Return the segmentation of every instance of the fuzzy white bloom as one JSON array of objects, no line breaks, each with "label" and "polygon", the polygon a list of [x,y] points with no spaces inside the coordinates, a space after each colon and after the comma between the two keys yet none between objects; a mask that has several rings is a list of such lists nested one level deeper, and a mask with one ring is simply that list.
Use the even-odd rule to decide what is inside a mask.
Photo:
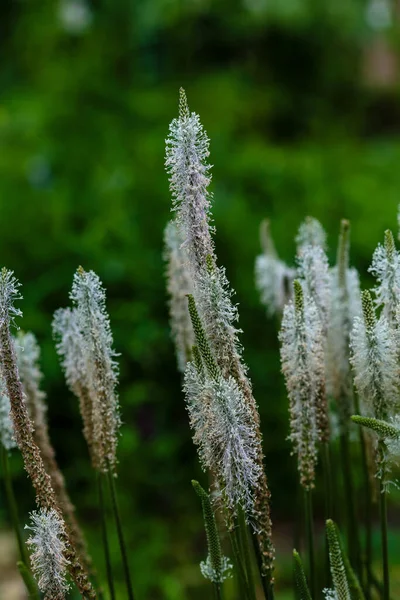
[{"label": "fuzzy white bloom", "polygon": [[15,307],[14,303],[22,298],[20,291],[21,284],[19,282],[14,276],[13,271],[3,268],[0,275],[0,324],[1,326],[6,323],[13,322],[14,317],[18,317],[22,316],[21,310]]},{"label": "fuzzy white bloom", "polygon": [[87,376],[87,384],[92,403],[92,420],[93,446],[99,470],[104,471],[115,468],[116,462],[116,452],[120,423],[119,406],[116,388],[118,377],[118,368],[115,359],[117,355],[113,348],[113,339],[109,319],[106,308],[106,298],[105,291],[98,276],[92,271],[86,272],[80,267],[74,277],[73,284],[70,296],[76,309],[76,319],[81,335],[82,347],[81,351]]},{"label": "fuzzy white bloom", "polygon": [[[19,373],[26,395],[28,406],[28,410],[36,426],[46,424],[46,417],[47,407],[45,403],[45,393],[40,389],[40,385],[43,375],[39,367],[40,349],[35,337],[31,332],[26,333],[19,331],[15,340],[15,348]],[[33,406],[28,405],[32,402]]]},{"label": "fuzzy white bloom", "polygon": [[312,217],[307,217],[300,226],[295,240],[297,245],[297,254],[301,255],[306,246],[318,246],[325,250],[326,248],[326,234],[320,222]]},{"label": "fuzzy white bloom", "polygon": [[200,565],[200,569],[203,576],[207,579],[215,583],[223,583],[227,579],[231,577],[233,568],[232,564],[229,559],[225,556],[221,556],[221,567],[220,572],[216,572],[212,565],[211,557],[208,554],[206,561],[201,561]]},{"label": "fuzzy white bloom", "polygon": [[351,335],[351,361],[355,374],[354,382],[361,398],[365,403],[368,413],[379,419],[387,420],[399,405],[399,368],[397,348],[394,335],[386,318],[382,316],[377,320],[369,292],[364,291],[362,295],[363,317],[356,317]]},{"label": "fuzzy white bloom", "polygon": [[324,339],[322,327],[318,312],[317,306],[311,298],[304,297],[300,283],[295,280],[295,301],[285,306],[280,334],[282,371],[284,375],[290,403],[290,422],[291,432],[289,437],[293,444],[294,451],[297,456],[301,483],[307,489],[314,487],[315,471],[317,460],[317,446],[322,434],[319,423],[319,416],[320,404],[324,396],[325,385],[324,348]]},{"label": "fuzzy white bloom", "polygon": [[185,387],[187,406],[194,435],[194,441],[199,447],[199,454],[203,468],[207,468],[217,475],[223,493],[230,508],[235,511],[239,504],[248,515],[253,512],[254,492],[257,487],[261,472],[257,461],[258,441],[252,415],[236,382],[232,377],[213,380],[198,372],[194,364],[189,363],[185,375]]},{"label": "fuzzy white bloom", "polygon": [[330,299],[329,322],[327,342],[327,392],[335,399],[339,412],[339,429],[348,428],[349,418],[353,410],[353,386],[351,368],[349,360],[350,356],[349,342],[352,325],[355,318],[361,316],[361,296],[359,278],[357,270],[353,268],[347,268],[344,272],[346,281],[340,282],[339,278],[338,265],[330,270]]},{"label": "fuzzy white bloom", "polygon": [[85,358],[83,352],[83,337],[79,326],[77,309],[65,308],[61,308],[55,312],[52,326],[54,335],[57,341],[56,346],[57,352],[61,359],[61,364],[65,373],[67,383],[71,390],[76,393],[77,388],[88,386],[85,364]]},{"label": "fuzzy white bloom", "polygon": [[165,259],[167,263],[167,290],[170,296],[169,305],[171,331],[175,346],[179,370],[182,374],[186,368],[186,363],[190,360],[192,348],[194,344],[194,335],[187,307],[187,294],[192,293],[192,285],[187,263],[186,255],[182,247],[183,241],[180,234],[181,233],[177,225],[174,221],[170,221],[165,230]]},{"label": "fuzzy white bloom", "polygon": [[384,245],[379,244],[373,255],[372,263],[369,270],[377,279],[378,285],[373,289],[376,297],[376,304],[378,307],[383,306],[383,313],[391,325],[395,323],[395,315],[397,307],[400,301],[400,252],[396,249],[394,240],[391,231],[387,230],[385,233],[385,240]]},{"label": "fuzzy white bloom", "polygon": [[211,178],[209,173],[210,167],[206,161],[209,155],[209,140],[196,113],[190,113],[185,93],[181,88],[180,93],[180,103],[179,118],[172,121],[170,125],[170,134],[166,141],[166,165],[170,178],[170,190],[173,197],[173,206],[177,213],[177,220],[181,228],[191,267],[195,270],[203,270],[208,255],[213,255],[214,251],[209,222],[210,218],[210,205],[209,194],[207,190]]},{"label": "fuzzy white bloom", "polygon": [[280,314],[291,295],[292,282],[295,275],[295,271],[289,267],[282,261],[272,256],[261,254],[256,259],[255,271],[256,277],[256,284],[261,296],[261,302],[266,306],[268,315],[272,316],[276,314]]},{"label": "fuzzy white bloom", "polygon": [[292,283],[295,276],[295,270],[289,267],[278,257],[270,230],[270,225],[268,220],[263,220],[260,226],[260,240],[263,251],[263,253],[256,258],[255,271],[256,285],[261,295],[261,302],[266,306],[268,315],[272,316],[276,314],[280,315],[285,305],[291,297]]},{"label": "fuzzy white bloom", "polygon": [[330,295],[330,283],[328,259],[323,248],[319,245],[304,245],[301,253],[297,259],[297,274],[303,289],[304,295],[313,299],[317,307],[324,330],[326,330],[328,325],[328,315]]},{"label": "fuzzy white bloom", "polygon": [[62,520],[54,509],[47,510],[42,508],[40,511],[35,511],[31,513],[31,525],[24,526],[33,532],[26,544],[34,550],[31,555],[32,569],[40,590],[45,596],[45,600],[64,600],[70,587],[66,580],[66,571],[69,563],[65,557],[66,544],[65,541],[66,534],[64,524]]},{"label": "fuzzy white bloom", "polygon": [[0,441],[6,450],[10,450],[17,447],[14,437],[14,428],[10,413],[10,401],[6,389],[5,383],[2,377],[0,377]]}]

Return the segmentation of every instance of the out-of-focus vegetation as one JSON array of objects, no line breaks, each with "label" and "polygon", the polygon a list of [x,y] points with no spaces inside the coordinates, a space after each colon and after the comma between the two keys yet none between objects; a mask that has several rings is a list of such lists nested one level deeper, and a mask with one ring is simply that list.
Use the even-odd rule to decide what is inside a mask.
[{"label": "out-of-focus vegetation", "polygon": [[[287,402],[279,370],[276,323],[267,320],[254,287],[254,259],[259,250],[257,233],[260,220],[268,215],[279,251],[288,262],[294,253],[294,236],[299,222],[309,213],[322,221],[329,233],[330,258],[334,258],[339,219],[346,216],[352,223],[352,261],[365,274],[373,250],[387,226],[394,228],[400,187],[400,138],[398,16],[388,0],[239,0],[150,0],[141,3],[130,0],[54,0],[4,2],[1,8],[0,125],[0,260],[24,283],[21,327],[34,331],[41,344],[52,435],[68,484],[100,567],[103,561],[96,548],[99,529],[94,481],[81,431],[77,402],[66,389],[51,338],[51,320],[54,309],[67,304],[73,272],[79,264],[98,273],[108,290],[108,305],[121,367],[120,397],[124,424],[120,444],[120,501],[131,552],[131,562],[139,598],[204,598],[198,562],[206,553],[199,505],[189,482],[193,477],[203,480],[192,443],[169,334],[162,260],[162,232],[171,210],[167,179],[163,169],[164,143],[169,121],[176,115],[178,86],[186,88],[191,108],[200,113],[211,140],[215,224],[218,254],[238,295],[245,352],[261,414],[274,521],[279,535],[280,577],[290,579],[282,567],[291,560],[282,553],[290,548],[296,475],[287,440]],[[22,514],[33,508],[33,495],[16,452],[12,462]],[[121,570],[115,545],[115,568]],[[0,503],[2,524],[7,516]]]}]

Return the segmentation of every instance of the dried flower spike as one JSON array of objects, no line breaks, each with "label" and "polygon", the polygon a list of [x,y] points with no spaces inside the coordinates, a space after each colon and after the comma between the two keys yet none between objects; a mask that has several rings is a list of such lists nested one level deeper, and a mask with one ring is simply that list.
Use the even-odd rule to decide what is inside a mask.
[{"label": "dried flower spike", "polygon": [[0,375],[0,442],[7,451],[17,447],[14,435],[14,428],[10,413],[10,401],[8,396],[3,378]]},{"label": "dried flower spike", "polygon": [[396,248],[392,232],[388,229],[385,233],[383,246],[379,244],[373,255],[372,266],[368,269],[377,279],[378,285],[373,289],[376,297],[376,304],[378,307],[383,306],[383,314],[391,325],[395,324],[396,320],[396,310],[400,301],[400,253]]},{"label": "dried flower spike", "polygon": [[65,545],[65,535],[64,524],[55,510],[40,509],[31,513],[31,525],[25,527],[33,532],[26,544],[34,550],[31,555],[32,569],[40,590],[44,594],[45,600],[64,600],[68,591],[70,586],[67,582],[66,577],[68,562],[65,557],[66,546]]}]

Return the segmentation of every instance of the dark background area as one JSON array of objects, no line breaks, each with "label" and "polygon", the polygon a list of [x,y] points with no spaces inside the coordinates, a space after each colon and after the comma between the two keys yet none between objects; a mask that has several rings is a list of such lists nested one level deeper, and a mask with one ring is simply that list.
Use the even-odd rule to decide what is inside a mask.
[{"label": "dark background area", "polygon": [[[278,252],[291,263],[297,226],[310,213],[327,228],[330,260],[334,261],[339,219],[346,216],[352,223],[352,261],[365,277],[373,250],[388,226],[397,234],[396,215],[400,189],[399,14],[397,5],[383,0],[147,0],[96,0],[28,1],[3,1],[0,10],[0,262],[13,270],[23,284],[23,317],[17,324],[35,333],[41,345],[52,437],[71,492],[100,569],[102,565],[95,479],[90,469],[76,401],[65,386],[52,341],[51,321],[54,310],[69,303],[68,294],[77,265],[96,271],[108,289],[108,307],[121,367],[120,400],[124,424],[119,448],[120,500],[138,597],[159,599],[203,598],[209,592],[197,566],[206,553],[199,503],[189,482],[196,477],[206,486],[192,442],[169,334],[162,255],[163,228],[170,217],[170,197],[164,167],[164,142],[171,119],[177,115],[178,88],[185,87],[191,109],[199,113],[210,137],[217,253],[237,293],[247,362],[260,408],[278,549],[278,582],[291,579],[285,570],[291,545],[291,523],[295,516],[296,473],[288,442],[287,400],[279,370],[277,322],[267,319],[254,284],[254,259],[259,252],[258,227],[262,218],[270,217]],[[16,451],[11,459],[23,519],[33,507],[33,494]],[[114,564],[120,580],[122,573],[114,539]],[[0,525],[7,527],[6,512],[0,497]]]}]

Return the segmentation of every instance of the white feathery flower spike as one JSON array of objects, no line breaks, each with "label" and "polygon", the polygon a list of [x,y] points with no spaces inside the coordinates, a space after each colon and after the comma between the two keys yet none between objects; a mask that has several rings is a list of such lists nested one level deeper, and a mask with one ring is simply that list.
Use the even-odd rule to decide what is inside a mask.
[{"label": "white feathery flower spike", "polygon": [[281,314],[285,305],[291,297],[292,282],[295,276],[295,270],[289,267],[278,257],[270,231],[270,225],[268,220],[264,220],[260,226],[260,238],[263,251],[256,259],[255,269],[256,285],[261,295],[261,302],[266,306],[268,315],[272,316],[276,314]]},{"label": "white feathery flower spike", "polygon": [[109,319],[106,309],[106,300],[105,291],[98,276],[92,271],[86,272],[80,267],[74,277],[72,289],[70,296],[76,309],[77,324],[81,334],[82,348],[82,354],[87,376],[87,387],[92,403],[92,419],[93,453],[100,471],[114,470],[117,461],[116,453],[120,423],[119,406],[116,390],[118,369],[115,359],[116,354],[113,348],[113,341]]},{"label": "white feathery flower spike", "polygon": [[200,567],[201,573],[203,577],[215,583],[223,583],[224,581],[232,576],[232,564],[229,559],[225,556],[221,556],[221,564],[220,573],[217,573],[213,567],[210,555],[208,555],[206,561],[200,561]]},{"label": "white feathery flower spike", "polygon": [[0,441],[1,443],[7,451],[17,447],[14,437],[14,428],[10,413],[10,401],[6,389],[5,383],[2,377],[0,377]]},{"label": "white feathery flower spike", "polygon": [[349,361],[350,355],[349,343],[351,330],[354,318],[361,315],[361,296],[359,278],[357,270],[349,267],[349,243],[350,225],[347,220],[342,220],[340,231],[336,266],[330,270],[330,299],[329,322],[327,341],[327,359],[326,363],[327,379],[327,392],[334,399],[337,408],[338,426],[338,433],[348,432],[350,417],[354,411],[353,402],[353,378]]},{"label": "white feathery flower spike", "polygon": [[290,424],[291,432],[289,437],[293,444],[294,452],[297,456],[301,483],[306,489],[310,489],[314,486],[315,472],[317,461],[317,446],[322,434],[319,427],[318,408],[321,399],[324,395],[325,383],[324,354],[324,339],[322,327],[318,314],[318,310],[313,300],[304,296],[300,282],[296,280],[294,284],[294,302],[290,302],[285,308],[279,337],[281,344],[281,361],[290,403]]},{"label": "white feathery flower spike", "polygon": [[361,399],[365,404],[368,414],[378,419],[386,420],[393,415],[399,404],[399,371],[398,354],[394,335],[387,320],[383,315],[377,320],[369,291],[362,291],[362,299],[363,317],[356,317],[351,335],[351,363],[355,372],[354,382]]},{"label": "white feathery flower spike", "polygon": [[372,263],[369,270],[377,279],[378,284],[373,290],[376,297],[376,304],[378,307],[383,306],[383,314],[392,326],[396,323],[395,315],[397,307],[400,302],[400,253],[396,248],[393,236],[391,230],[385,231],[384,245],[379,244],[373,255]]},{"label": "white feathery flower spike", "polygon": [[324,330],[326,332],[328,325],[328,317],[330,294],[330,283],[328,259],[323,248],[319,245],[304,245],[301,253],[297,258],[297,275],[302,285],[304,294],[313,299],[317,307]]},{"label": "white feathery flower spike", "polygon": [[170,323],[172,336],[175,346],[179,371],[183,373],[187,363],[191,356],[192,348],[194,344],[194,335],[187,307],[187,295],[192,292],[192,285],[187,263],[187,257],[182,247],[183,241],[181,236],[181,232],[175,221],[170,221],[165,230],[165,258],[167,265],[167,290],[169,294],[169,301]]},{"label": "white feathery flower spike", "polygon": [[297,254],[301,255],[306,246],[318,246],[325,250],[326,250],[326,234],[320,222],[315,218],[308,216],[300,226],[295,240],[297,245]]},{"label": "white feathery flower spike", "polygon": [[43,375],[39,367],[40,349],[35,337],[31,332],[26,333],[19,331],[15,340],[15,348],[19,373],[26,394],[28,405],[30,400],[35,406],[28,406],[28,410],[33,421],[36,426],[46,424],[46,417],[47,407],[45,403],[45,393],[40,389],[40,385]]},{"label": "white feathery flower spike", "polygon": [[0,324],[2,325],[7,322],[14,323],[14,317],[18,317],[22,316],[22,311],[15,307],[15,302],[23,298],[20,292],[21,283],[14,277],[13,271],[3,268],[0,275]]},{"label": "white feathery flower spike", "polygon": [[65,308],[61,308],[55,312],[52,326],[54,335],[57,341],[56,345],[56,349],[61,359],[61,364],[65,373],[67,383],[73,393],[77,393],[77,388],[88,386],[83,349],[83,340],[81,331],[79,327],[77,309]]},{"label": "white feathery flower spike", "polygon": [[32,569],[40,590],[45,596],[45,600],[64,600],[70,587],[66,579],[66,571],[69,563],[65,557],[66,546],[65,541],[66,534],[63,522],[57,513],[54,509],[47,510],[43,509],[31,513],[31,525],[24,526],[33,533],[27,541],[27,545],[34,550],[31,555]]},{"label": "white feathery flower spike", "polygon": [[179,118],[173,120],[170,125],[170,134],[166,141],[166,167],[170,177],[170,190],[173,197],[173,206],[177,213],[177,220],[182,232],[184,244],[187,249],[190,265],[195,271],[204,269],[207,256],[215,253],[210,228],[210,206],[209,193],[207,189],[211,179],[209,172],[210,168],[206,161],[209,155],[209,140],[196,113],[190,113],[184,90],[180,89],[180,97]]},{"label": "white feathery flower spike", "polygon": [[260,476],[260,467],[257,461],[258,441],[251,413],[237,384],[231,376],[227,379],[220,377],[214,380],[203,376],[192,363],[189,362],[185,376],[185,384],[186,400],[190,418],[190,422],[194,432],[194,442],[199,446],[199,453],[203,468],[207,468],[217,475],[228,505],[234,512],[239,505],[249,514],[253,513],[254,503],[254,492],[257,487]]}]

